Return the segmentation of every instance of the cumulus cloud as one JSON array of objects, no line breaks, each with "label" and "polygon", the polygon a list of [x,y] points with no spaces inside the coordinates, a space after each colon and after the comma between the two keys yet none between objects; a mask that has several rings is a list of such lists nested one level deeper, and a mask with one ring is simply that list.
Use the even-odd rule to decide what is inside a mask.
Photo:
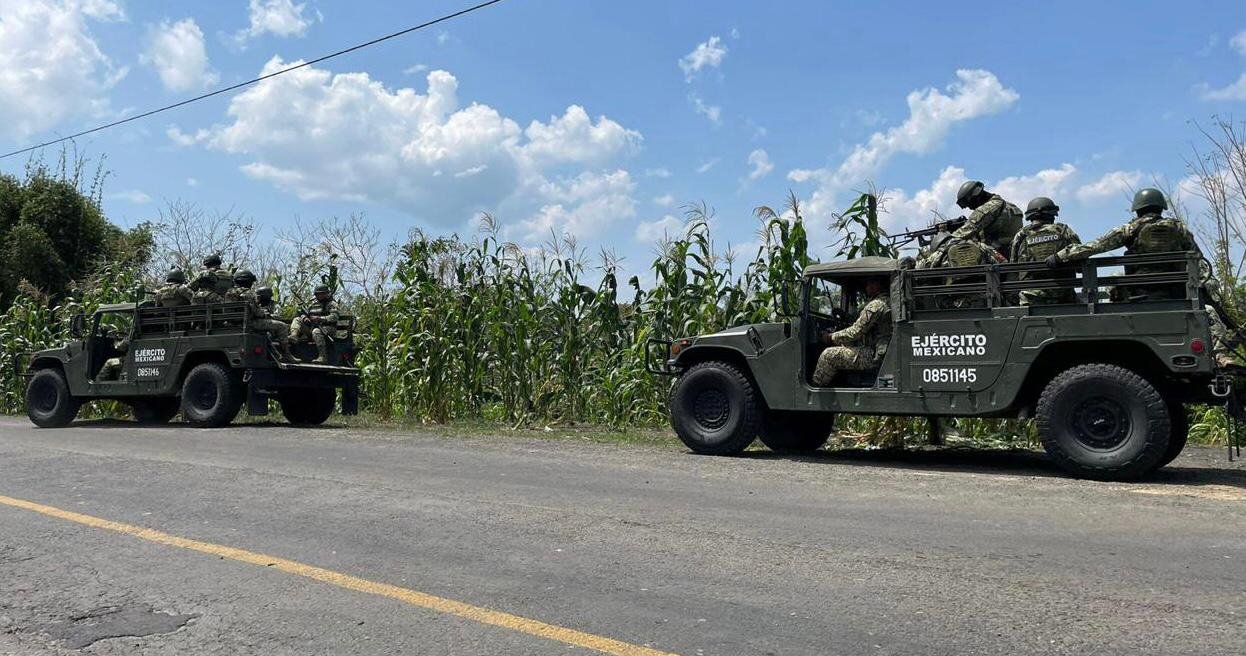
[{"label": "cumulus cloud", "polygon": [[837,195],[846,190],[862,185],[878,173],[897,154],[926,154],[941,146],[954,125],[980,117],[1000,113],[1015,105],[1020,96],[1015,90],[1005,87],[992,72],[978,69],[956,71],[956,79],[943,90],[928,88],[910,92],[906,98],[909,114],[905,121],[891,128],[873,133],[865,143],[858,144],[838,166],[818,169],[796,169],[789,172],[788,178],[794,182],[818,181],[820,186],[805,204],[807,216],[824,218],[836,209]]},{"label": "cumulus cloud", "polygon": [[712,123],[716,125],[721,124],[721,106],[709,105],[697,94],[690,94],[689,99],[693,104],[694,109],[697,113],[705,116]]},{"label": "cumulus cloud", "polygon": [[747,161],[751,168],[747,178],[750,181],[756,181],[770,174],[775,168],[769,157],[767,152],[763,149],[755,149],[747,156]]},{"label": "cumulus cloud", "polygon": [[[549,229],[589,236],[600,226],[635,214],[631,194],[635,187],[628,172],[582,170],[604,165],[639,148],[641,135],[602,115],[593,120],[581,106],[573,105],[545,122],[533,121],[525,128],[488,105],[460,103],[456,77],[439,69],[426,74],[427,90],[391,89],[364,73],[334,73],[308,66],[253,86],[230,100],[227,123],[189,133],[174,127],[167,132],[174,142],[186,146],[199,144],[244,158],[243,173],[307,200],[332,199],[376,202],[439,225],[461,225],[479,211],[506,209],[505,215],[529,217],[523,226],[528,236],[548,236]],[[274,57],[260,72],[266,74],[293,64]]]},{"label": "cumulus cloud", "polygon": [[668,214],[657,220],[638,223],[634,235],[635,239],[640,242],[651,243],[660,241],[681,235],[685,228],[685,222],[672,215]]},{"label": "cumulus cloud", "polygon": [[1246,56],[1246,30],[1243,30],[1230,39],[1230,46],[1240,54]]},{"label": "cumulus cloud", "polygon": [[146,204],[151,202],[152,198],[145,192],[138,190],[126,190],[128,191],[117,192],[109,195],[110,198],[124,200],[133,204]]},{"label": "cumulus cloud", "polygon": [[678,65],[684,73],[686,82],[691,82],[701,70],[708,68],[718,68],[726,58],[729,51],[719,36],[712,36],[706,41],[698,44],[693,50],[678,61]]},{"label": "cumulus cloud", "polygon": [[1218,88],[1211,88],[1206,85],[1202,85],[1202,97],[1204,100],[1217,101],[1246,101],[1246,73],[1243,73],[1236,81],[1224,87]]},{"label": "cumulus cloud", "polygon": [[1067,195],[1078,171],[1074,165],[1065,162],[1058,168],[1041,170],[1031,175],[1011,176],[995,182],[989,189],[1024,209],[1029,200],[1039,196],[1044,196],[1057,199]]},{"label": "cumulus cloud", "polygon": [[192,18],[186,18],[174,23],[164,21],[148,28],[146,49],[140,57],[141,62],[155,69],[166,89],[173,91],[184,91],[204,88],[217,82],[220,77],[210,68],[202,30]]},{"label": "cumulus cloud", "polygon": [[1082,185],[1076,192],[1077,198],[1083,202],[1093,202],[1118,197],[1128,193],[1139,185],[1145,175],[1140,171],[1114,171],[1106,174],[1096,181]]},{"label": "cumulus cloud", "polygon": [[271,34],[281,37],[304,36],[312,23],[312,19],[304,15],[306,3],[295,4],[292,0],[249,0],[249,26],[237,32],[234,37],[238,44],[265,34]]},{"label": "cumulus cloud", "polygon": [[128,72],[102,52],[90,28],[89,23],[121,20],[126,17],[119,5],[108,0],[0,0],[0,99],[0,133],[18,140],[52,128],[73,117],[106,113],[109,107],[107,92]]}]

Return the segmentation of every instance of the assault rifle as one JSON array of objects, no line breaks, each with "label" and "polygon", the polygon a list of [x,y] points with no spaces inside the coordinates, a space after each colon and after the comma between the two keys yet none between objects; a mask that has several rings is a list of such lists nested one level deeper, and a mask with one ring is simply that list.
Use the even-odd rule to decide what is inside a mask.
[{"label": "assault rifle", "polygon": [[898,249],[916,240],[920,246],[924,248],[933,236],[942,232],[953,232],[966,222],[966,217],[962,216],[937,222],[926,228],[899,233],[888,236],[892,247]]}]

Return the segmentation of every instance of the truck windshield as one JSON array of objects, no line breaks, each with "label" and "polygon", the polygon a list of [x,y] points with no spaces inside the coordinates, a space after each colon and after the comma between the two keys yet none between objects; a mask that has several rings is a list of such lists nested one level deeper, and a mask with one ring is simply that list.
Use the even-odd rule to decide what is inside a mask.
[{"label": "truck windshield", "polygon": [[129,311],[103,312],[99,317],[96,328],[95,335],[99,337],[124,338],[130,334],[133,318],[133,313]]},{"label": "truck windshield", "polygon": [[843,289],[837,282],[818,278],[813,278],[810,283],[811,287],[810,291],[808,309],[810,313],[828,317],[832,316],[834,310],[842,307]]}]

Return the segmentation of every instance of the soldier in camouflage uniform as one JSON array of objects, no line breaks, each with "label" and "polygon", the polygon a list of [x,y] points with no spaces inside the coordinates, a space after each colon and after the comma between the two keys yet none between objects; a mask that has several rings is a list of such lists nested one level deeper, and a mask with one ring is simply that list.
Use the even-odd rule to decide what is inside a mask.
[{"label": "soldier in camouflage uniform", "polygon": [[[992,247],[979,241],[939,233],[931,242],[932,247],[926,255],[916,263],[915,268],[921,269],[971,267],[994,264],[1002,260],[1002,256]],[[943,309],[954,308],[985,307],[982,295],[949,295],[938,296],[938,306]],[[945,281],[945,285],[981,282],[981,275],[975,276],[949,276]]]},{"label": "soldier in camouflage uniform", "polygon": [[892,331],[891,313],[887,289],[887,281],[883,278],[870,278],[865,281],[865,293],[868,299],[854,323],[846,328],[834,332],[828,331],[822,337],[823,343],[829,344],[819,355],[813,377],[813,384],[822,387],[830,386],[838,371],[855,371],[870,370],[880,363],[885,355]]},{"label": "soldier in camouflage uniform", "polygon": [[314,341],[318,349],[318,356],[313,363],[322,364],[328,363],[328,353],[327,344],[328,340],[337,336],[336,327],[339,316],[339,309],[333,299],[328,286],[323,284],[315,287],[314,293],[315,301],[305,314],[295,317],[291,325],[291,339],[295,341]]},{"label": "soldier in camouflage uniform", "polygon": [[958,191],[956,203],[960,208],[972,210],[965,222],[951,234],[955,237],[982,242],[1005,255],[1016,232],[1021,228],[1022,216],[1020,209],[997,194],[988,192],[981,181],[971,180],[964,183]]},{"label": "soldier in camouflage uniform", "polygon": [[123,373],[122,369],[123,365],[124,354],[127,353],[130,345],[130,339],[128,335],[122,338],[116,335],[109,335],[114,340],[114,348],[119,351],[122,355],[110,358],[105,361],[97,375],[96,380],[103,381],[114,381],[123,379]]},{"label": "soldier in camouflage uniform", "polygon": [[[1010,251],[1010,261],[1015,262],[1045,262],[1048,257],[1071,245],[1080,244],[1080,237],[1068,225],[1055,221],[1060,208],[1048,197],[1037,197],[1028,204],[1025,214],[1028,223],[1014,238]],[[1018,274],[1018,280],[1068,280],[1070,287],[1066,289],[1046,289],[1024,290],[1019,293],[1020,305],[1032,305],[1070,303],[1076,302],[1076,293],[1072,287],[1075,274],[1070,268],[1056,272],[1028,272]]]},{"label": "soldier in camouflage uniform", "polygon": [[[1126,255],[1170,252],[1197,251],[1198,247],[1193,235],[1180,219],[1161,214],[1168,207],[1162,191],[1152,188],[1145,188],[1136,193],[1132,206],[1136,218],[1089,243],[1069,246],[1045,259],[1049,267],[1058,267],[1065,263],[1079,261],[1094,255],[1124,247]],[[1113,289],[1112,298],[1117,301],[1156,299],[1185,298],[1185,284],[1167,284]],[[1184,270],[1184,263],[1150,265],[1132,265],[1125,268],[1125,274],[1168,272]]]},{"label": "soldier in camouflage uniform", "polygon": [[166,277],[166,283],[155,291],[156,304],[160,307],[175,307],[189,305],[193,302],[193,293],[186,284],[187,280],[185,273],[181,269],[175,268],[170,270]]},{"label": "soldier in camouflage uniform", "polygon": [[[254,332],[263,332],[272,335],[278,345],[283,359],[293,362],[294,358],[289,349],[289,340],[290,326],[283,322],[274,318],[260,302],[257,294],[252,288],[257,279],[251,271],[243,269],[237,272],[233,277],[234,285],[227,293],[225,299],[230,302],[247,302],[248,325]],[[271,289],[268,288],[268,298],[271,303]]]},{"label": "soldier in camouflage uniform", "polygon": [[224,302],[226,293],[233,287],[233,276],[226,270],[222,268],[222,261],[219,254],[213,254],[203,259],[204,270],[199,273],[191,283],[190,287],[194,294],[193,298],[195,303],[202,304]]}]

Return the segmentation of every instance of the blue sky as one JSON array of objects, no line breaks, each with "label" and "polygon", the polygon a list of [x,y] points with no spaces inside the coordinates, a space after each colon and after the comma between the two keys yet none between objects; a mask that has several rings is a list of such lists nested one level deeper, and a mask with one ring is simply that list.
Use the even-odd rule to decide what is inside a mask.
[{"label": "blue sky", "polygon": [[[477,211],[496,212],[508,239],[538,245],[553,231],[573,231],[591,252],[602,245],[625,257],[630,272],[646,267],[655,235],[680,227],[683,203],[703,200],[718,210],[715,238],[747,249],[756,240],[752,207],[780,203],[790,188],[805,202],[817,244],[826,243],[825,221],[870,181],[892,190],[890,225],[923,225],[933,210],[951,212],[955,187],[967,176],[985,180],[1021,207],[1036,194],[1052,195],[1083,238],[1093,236],[1126,217],[1128,190],[1159,176],[1177,185],[1197,133],[1189,121],[1246,111],[1246,5],[1238,2],[1135,2],[957,3],[705,2],[511,0],[471,16],[306,69],[242,93],[210,100],[84,139],[78,145],[94,155],[106,154],[113,172],[104,206],[112,219],[127,225],[154,218],[164,202],[181,198],[211,210],[235,209],[272,229],[303,219],[362,212],[395,237],[416,226],[429,231],[469,233]],[[253,0],[206,3],[103,0],[0,0],[0,148],[11,149],[241,80],[461,8],[469,3]],[[10,158],[0,168],[17,172],[24,160]]]}]

